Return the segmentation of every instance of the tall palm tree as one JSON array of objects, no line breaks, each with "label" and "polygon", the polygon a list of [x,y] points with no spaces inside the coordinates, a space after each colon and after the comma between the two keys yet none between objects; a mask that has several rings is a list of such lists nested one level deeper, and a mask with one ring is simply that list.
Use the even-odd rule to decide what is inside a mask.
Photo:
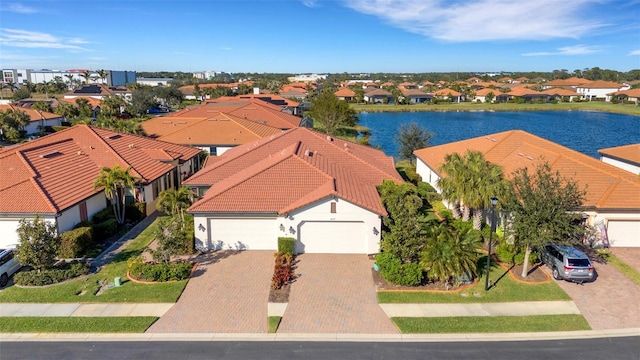
[{"label": "tall palm tree", "polygon": [[102,84],[106,84],[107,71],[103,69],[101,69],[96,71],[102,81],[101,82]]},{"label": "tall palm tree", "polygon": [[79,76],[85,79],[85,84],[88,84],[91,76],[91,71],[87,70],[84,70]]},{"label": "tall palm tree", "polygon": [[463,195],[462,182],[464,181],[462,178],[462,173],[464,169],[464,158],[457,153],[446,154],[444,163],[440,165],[439,170],[444,177],[440,177],[437,181],[438,186],[444,199],[447,199],[452,207],[453,218],[458,219],[462,217],[461,210],[462,205],[461,202]]},{"label": "tall palm tree", "polygon": [[126,191],[128,188],[133,190],[138,179],[129,173],[131,167],[123,169],[118,165],[114,165],[113,168],[104,167],[100,171],[99,177],[94,180],[94,189],[103,188],[106,196],[110,201],[112,205],[116,219],[119,224],[123,224],[125,217],[125,205]]},{"label": "tall palm tree", "polygon": [[75,87],[73,85],[74,83],[74,75],[72,74],[65,74],[67,75],[63,75],[68,79],[69,89],[70,90],[71,90]]},{"label": "tall palm tree", "polygon": [[475,276],[477,272],[477,264],[480,254],[477,250],[480,242],[479,233],[468,230],[462,232],[458,232],[454,229],[449,227],[446,223],[440,223],[427,229],[427,245],[422,249],[420,263],[424,268],[428,270],[427,276],[429,279],[448,282],[458,277],[462,277],[466,275]]},{"label": "tall palm tree", "polygon": [[178,216],[179,214],[183,227],[185,221],[184,214],[185,210],[194,202],[195,194],[187,187],[182,186],[176,190],[164,190],[159,195],[158,208],[167,213],[173,216]]}]

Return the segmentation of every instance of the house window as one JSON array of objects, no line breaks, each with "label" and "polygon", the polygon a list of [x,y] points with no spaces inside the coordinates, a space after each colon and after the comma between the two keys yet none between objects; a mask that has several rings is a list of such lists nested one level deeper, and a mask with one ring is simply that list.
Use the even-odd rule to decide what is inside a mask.
[{"label": "house window", "polygon": [[209,154],[214,156],[217,155],[217,147],[209,147]]},{"label": "house window", "polygon": [[338,203],[334,202],[329,203],[331,204],[331,213],[336,213],[336,210],[337,204]]},{"label": "house window", "polygon": [[88,221],[88,214],[86,201],[79,204],[79,210],[80,220],[81,222],[86,221]]},{"label": "house window", "polygon": [[159,183],[160,179],[153,181],[152,186],[152,199],[156,199],[158,197],[159,189]]}]

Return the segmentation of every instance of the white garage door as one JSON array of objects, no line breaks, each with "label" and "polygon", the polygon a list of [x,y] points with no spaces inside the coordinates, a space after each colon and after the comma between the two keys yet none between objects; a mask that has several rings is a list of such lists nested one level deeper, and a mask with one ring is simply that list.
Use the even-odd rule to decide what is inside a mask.
[{"label": "white garage door", "polygon": [[363,222],[305,222],[300,226],[299,233],[299,241],[296,242],[296,253],[336,253],[367,254],[366,239]]},{"label": "white garage door", "polygon": [[19,221],[13,221],[8,220],[4,221],[0,221],[0,248],[15,247],[19,241],[18,236],[16,231],[19,225]]},{"label": "white garage door", "polygon": [[633,221],[611,220],[608,223],[607,233],[610,244],[614,247],[640,247],[640,221]]},{"label": "white garage door", "polygon": [[210,240],[213,247],[217,249],[250,250],[277,250],[277,226],[275,218],[209,218]]}]

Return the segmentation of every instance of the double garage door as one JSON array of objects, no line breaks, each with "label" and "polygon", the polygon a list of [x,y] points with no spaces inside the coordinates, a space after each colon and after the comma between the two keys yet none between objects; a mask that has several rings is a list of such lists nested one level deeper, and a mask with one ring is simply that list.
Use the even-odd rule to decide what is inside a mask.
[{"label": "double garage door", "polygon": [[618,220],[609,220],[607,226],[607,233],[610,245],[613,247],[640,247],[640,221],[630,221]]},{"label": "double garage door", "polygon": [[[367,242],[363,222],[349,222],[329,221],[327,222],[304,222],[297,228],[297,234],[289,236],[296,237],[296,253],[329,253],[368,254]],[[209,218],[210,242],[213,248],[218,249],[251,250],[277,250],[277,237],[282,235],[279,231],[279,222],[273,218]]]}]

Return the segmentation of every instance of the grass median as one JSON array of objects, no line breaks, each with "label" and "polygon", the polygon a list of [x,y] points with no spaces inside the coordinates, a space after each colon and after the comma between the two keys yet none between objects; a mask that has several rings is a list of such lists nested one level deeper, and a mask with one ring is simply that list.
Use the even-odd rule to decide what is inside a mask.
[{"label": "grass median", "polygon": [[[95,302],[113,303],[122,302],[147,303],[160,302],[176,302],[183,290],[188,280],[174,282],[151,284],[139,284],[128,281],[126,277],[127,269],[127,261],[130,257],[138,255],[151,243],[159,218],[133,240],[109,263],[102,268],[99,272],[80,279],[68,281],[63,283],[49,286],[24,288],[16,286],[11,286],[2,290],[0,294],[0,302],[58,303]],[[119,277],[123,280],[122,286],[116,287],[104,286],[114,282],[115,277]],[[101,289],[105,290],[97,295]]]},{"label": "grass median", "polygon": [[569,315],[547,315],[525,316],[481,316],[459,317],[439,317],[419,318],[403,317],[391,318],[402,333],[412,334],[425,333],[495,333],[528,332],[567,331],[590,330],[589,325],[582,315],[567,314]]},{"label": "grass median", "polygon": [[43,332],[52,333],[143,333],[159,318],[155,317],[0,317],[0,332],[7,333],[39,333]]}]

